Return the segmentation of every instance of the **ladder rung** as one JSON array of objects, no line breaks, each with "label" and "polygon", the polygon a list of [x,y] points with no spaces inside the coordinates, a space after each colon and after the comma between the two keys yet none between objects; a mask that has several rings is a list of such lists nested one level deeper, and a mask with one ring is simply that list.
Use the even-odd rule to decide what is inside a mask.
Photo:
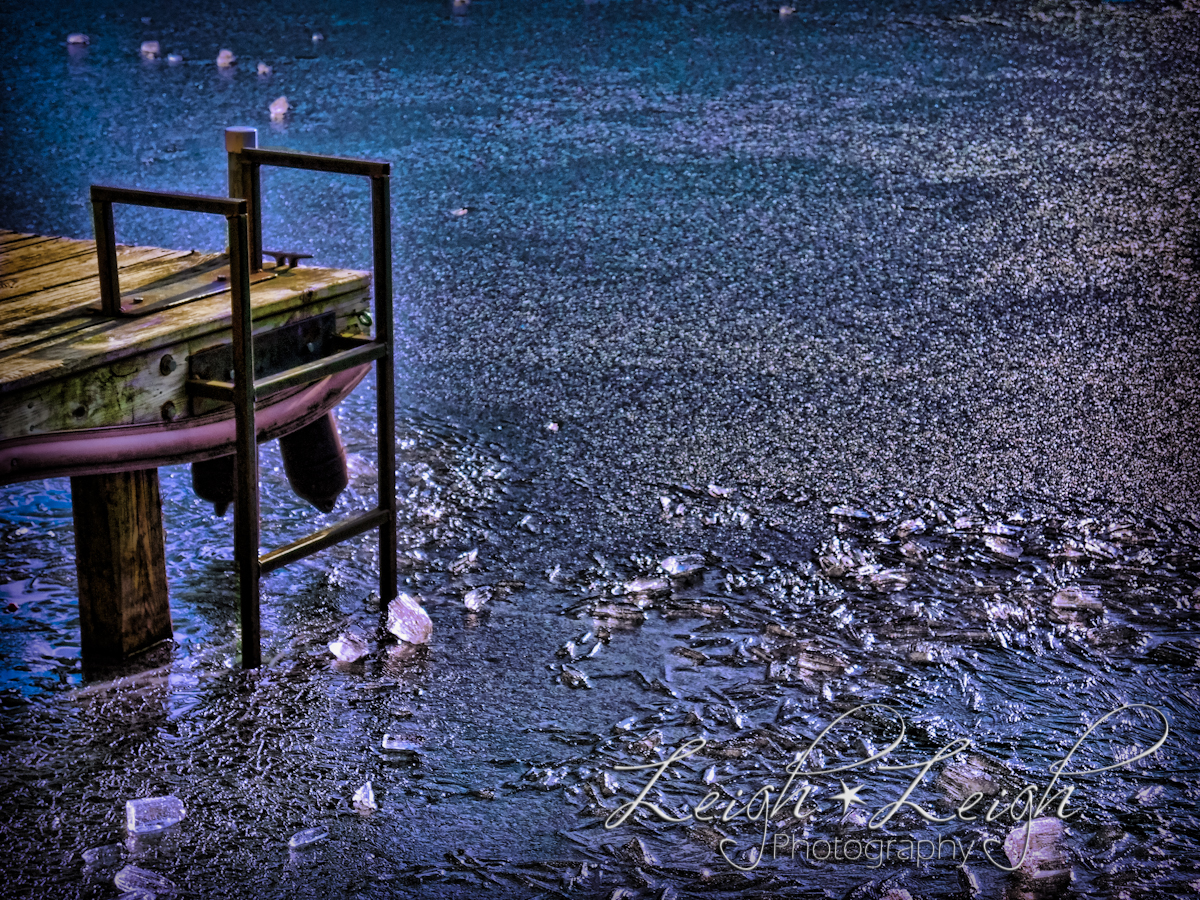
[{"label": "ladder rung", "polygon": [[274,550],[261,557],[259,561],[261,574],[266,574],[319,551],[325,548],[376,528],[388,520],[389,514],[388,510],[375,509],[366,513],[360,514]]},{"label": "ladder rung", "polygon": [[[373,341],[254,381],[254,394],[256,398],[287,388],[307,384],[325,377],[380,358],[386,353],[386,345],[381,342]],[[235,386],[231,381],[188,379],[187,390],[193,396],[228,402],[234,402]]]}]

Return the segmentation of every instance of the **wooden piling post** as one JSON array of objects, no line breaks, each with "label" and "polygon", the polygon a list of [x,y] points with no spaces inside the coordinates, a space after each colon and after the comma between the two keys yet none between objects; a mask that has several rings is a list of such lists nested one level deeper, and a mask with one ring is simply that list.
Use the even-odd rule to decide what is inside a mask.
[{"label": "wooden piling post", "polygon": [[78,580],[82,655],[87,665],[118,663],[172,636],[168,597],[158,471],[154,468],[110,474],[76,476],[71,479]]}]

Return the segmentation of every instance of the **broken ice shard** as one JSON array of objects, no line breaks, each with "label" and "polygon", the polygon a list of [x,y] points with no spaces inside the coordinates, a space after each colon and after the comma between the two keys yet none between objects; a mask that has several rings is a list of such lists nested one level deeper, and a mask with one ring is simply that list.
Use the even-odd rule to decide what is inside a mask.
[{"label": "broken ice shard", "polygon": [[369,780],[354,792],[352,799],[352,803],[355,808],[362,810],[374,810],[378,808],[376,802],[372,784]]},{"label": "broken ice shard", "polygon": [[329,835],[328,830],[325,826],[316,826],[316,827],[305,829],[294,834],[290,839],[288,845],[292,849],[302,849],[313,845],[327,839]]},{"label": "broken ice shard", "polygon": [[423,644],[429,641],[432,631],[432,621],[417,599],[406,593],[402,593],[389,604],[387,629],[399,639],[412,644]]},{"label": "broken ice shard", "polygon": [[116,873],[113,879],[114,884],[120,891],[134,891],[141,890],[155,894],[162,893],[171,893],[175,891],[175,884],[159,874],[131,865],[126,865]]},{"label": "broken ice shard", "polygon": [[338,639],[328,644],[329,650],[340,662],[353,662],[365,656],[369,650],[367,642],[359,636],[349,633],[344,633],[339,635]]},{"label": "broken ice shard", "polygon": [[705,564],[705,558],[698,554],[687,554],[685,555],[667,557],[660,562],[661,568],[673,577],[680,577],[688,575],[702,568]]},{"label": "broken ice shard", "polygon": [[156,832],[176,824],[186,816],[186,810],[182,802],[173,796],[132,799],[126,802],[126,829],[132,834],[138,834]]},{"label": "broken ice shard", "polygon": [[405,753],[415,755],[422,749],[420,744],[411,740],[389,734],[385,734],[382,741],[382,748],[387,751],[397,753]]},{"label": "broken ice shard", "polygon": [[1063,838],[1063,821],[1056,817],[1041,817],[1011,830],[1004,841],[1003,848],[1012,866],[1017,867],[1026,875],[1035,879],[1056,878],[1066,875],[1067,863],[1061,843]]},{"label": "broken ice shard", "polygon": [[491,587],[486,585],[468,591],[464,596],[464,604],[469,611],[476,612],[480,611],[492,598],[493,592]]}]

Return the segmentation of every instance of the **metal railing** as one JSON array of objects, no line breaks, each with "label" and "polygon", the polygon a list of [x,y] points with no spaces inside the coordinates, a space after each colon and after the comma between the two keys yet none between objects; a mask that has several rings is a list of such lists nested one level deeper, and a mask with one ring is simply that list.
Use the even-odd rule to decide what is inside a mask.
[{"label": "metal railing", "polygon": [[[98,186],[91,188],[97,239],[102,312],[115,317],[123,314],[118,281],[112,204],[119,203],[223,215],[228,221],[232,323],[232,381],[188,379],[189,394],[233,403],[236,424],[234,546],[240,600],[243,668],[261,665],[260,576],[373,529],[379,529],[380,595],[385,604],[398,593],[395,473],[395,418],[389,162],[347,159],[257,148],[254,129],[236,128],[225,131],[233,199]],[[373,305],[375,337],[344,337],[337,353],[255,380],[250,279],[262,268],[260,168],[263,164],[368,177],[371,183],[373,255]],[[305,384],[371,361],[376,367],[378,506],[260,556],[260,508],[255,403],[258,396]]]}]

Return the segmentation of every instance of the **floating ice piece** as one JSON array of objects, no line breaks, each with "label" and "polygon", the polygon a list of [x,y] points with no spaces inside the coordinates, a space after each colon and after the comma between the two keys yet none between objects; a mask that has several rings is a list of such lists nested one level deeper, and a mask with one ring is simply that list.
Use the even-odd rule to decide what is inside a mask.
[{"label": "floating ice piece", "polygon": [[72,45],[86,45],[90,44],[90,39],[88,35],[81,33],[72,33],[67,36],[67,44]]},{"label": "floating ice piece", "polygon": [[457,557],[453,562],[450,567],[451,572],[456,575],[462,574],[473,569],[477,568],[478,548],[474,548]]},{"label": "floating ice piece", "polygon": [[151,59],[159,57],[161,52],[160,42],[155,40],[149,40],[143,42],[140,47],[140,54],[145,57]]},{"label": "floating ice piece", "polygon": [[950,762],[939,776],[936,783],[948,796],[951,800],[957,803],[976,793],[986,797],[997,794],[1002,789],[997,779],[1008,773],[1002,766],[982,756],[972,755],[963,760]]},{"label": "floating ice piece", "polygon": [[372,782],[368,781],[353,793],[352,803],[355,808],[362,810],[374,810],[378,808],[375,798]]},{"label": "floating ice piece", "polygon": [[312,42],[316,43],[324,40],[324,35],[319,32],[314,32],[312,35]]},{"label": "floating ice piece", "polygon": [[719,498],[727,498],[733,493],[733,489],[731,488],[719,486],[711,482],[707,487],[707,491],[712,497]]},{"label": "floating ice piece", "polygon": [[1020,558],[1025,548],[1018,542],[1002,537],[988,535],[983,542],[988,550],[994,555],[1003,559],[1015,561]]},{"label": "floating ice piece", "polygon": [[1003,847],[1011,865],[1019,867],[1026,875],[1038,879],[1059,877],[1067,875],[1067,864],[1061,843],[1063,836],[1063,821],[1056,817],[1040,817],[1013,829],[1005,839]]},{"label": "floating ice piece", "polygon": [[569,665],[563,665],[561,672],[561,681],[569,687],[574,688],[590,688],[591,686],[585,674],[581,671]]},{"label": "floating ice piece", "polygon": [[926,529],[927,525],[923,518],[918,517],[901,522],[897,528],[897,535],[902,538],[907,537],[913,534],[922,534]]},{"label": "floating ice piece", "polygon": [[493,593],[493,589],[489,586],[485,585],[467,592],[464,596],[463,601],[467,609],[473,612],[478,612],[492,599]]},{"label": "floating ice piece", "polygon": [[1018,526],[1001,523],[992,523],[983,527],[983,533],[993,535],[1005,537],[1017,537],[1022,533],[1022,529]]},{"label": "floating ice piece", "polygon": [[157,832],[180,822],[186,816],[186,809],[183,803],[176,797],[170,795],[162,797],[141,798],[126,801],[126,828],[132,834],[137,834]]},{"label": "floating ice piece", "polygon": [[169,54],[166,58],[168,63],[173,65],[181,63],[183,61],[183,57],[179,54],[173,54]]},{"label": "floating ice piece", "polygon": [[617,622],[639,623],[645,621],[645,613],[638,607],[628,603],[609,602],[604,601],[596,604],[592,611],[593,617],[601,620]]},{"label": "floating ice piece", "polygon": [[901,569],[886,569],[871,574],[868,579],[873,588],[881,592],[890,592],[902,590],[908,586],[912,579],[912,574]]},{"label": "floating ice piece", "polygon": [[216,59],[216,64],[220,67],[229,67],[236,64],[237,58],[231,50],[221,48]]},{"label": "floating ice piece", "polygon": [[288,845],[290,849],[302,849],[311,846],[328,838],[329,834],[328,829],[324,826],[317,826],[296,832],[289,840]]},{"label": "floating ice piece", "polygon": [[256,67],[256,71],[259,76],[266,76],[272,74],[272,67],[264,62],[259,62]]},{"label": "floating ice piece", "polygon": [[560,427],[558,423],[551,421],[546,424],[546,430],[553,432],[558,432]]},{"label": "floating ice piece", "polygon": [[97,868],[114,867],[123,861],[125,854],[125,848],[119,844],[110,844],[84,850],[80,856],[86,866]]},{"label": "floating ice piece", "polygon": [[1060,610],[1083,610],[1095,612],[1103,611],[1103,604],[1096,595],[1095,589],[1085,590],[1077,586],[1067,586],[1056,592],[1051,601],[1051,607]]},{"label": "floating ice piece", "polygon": [[282,120],[288,112],[291,107],[286,96],[280,96],[269,105],[269,112],[272,120]]},{"label": "floating ice piece", "polygon": [[673,577],[682,577],[693,573],[705,567],[705,557],[699,554],[686,554],[684,555],[666,557],[660,563],[661,568]]},{"label": "floating ice piece", "polygon": [[390,734],[385,734],[382,741],[382,748],[386,751],[397,753],[404,753],[416,755],[423,749],[421,744],[406,738]]},{"label": "floating ice piece", "polygon": [[873,514],[867,510],[839,505],[831,508],[829,514],[835,517],[845,518],[868,521],[873,520]]},{"label": "floating ice piece", "polygon": [[412,644],[423,644],[429,641],[432,631],[432,621],[415,597],[406,593],[402,593],[389,604],[387,630],[400,639]]},{"label": "floating ice piece", "polygon": [[450,215],[457,217],[465,216],[469,212],[468,208],[463,207],[450,211]]},{"label": "floating ice piece", "polygon": [[666,580],[660,577],[647,576],[640,577],[628,582],[624,586],[625,592],[636,594],[643,594],[664,593],[670,591],[670,586]]},{"label": "floating ice piece", "polygon": [[132,865],[126,865],[113,876],[113,884],[121,891],[134,891],[139,890],[149,892],[153,894],[174,892],[176,888],[175,884],[161,875]]},{"label": "floating ice piece", "polygon": [[792,15],[796,11],[794,6],[785,6],[780,6],[778,12],[781,17],[787,17]]},{"label": "floating ice piece", "polygon": [[366,641],[360,636],[350,633],[341,633],[336,641],[328,643],[329,651],[340,661],[349,663],[360,659],[369,652],[369,647]]}]

